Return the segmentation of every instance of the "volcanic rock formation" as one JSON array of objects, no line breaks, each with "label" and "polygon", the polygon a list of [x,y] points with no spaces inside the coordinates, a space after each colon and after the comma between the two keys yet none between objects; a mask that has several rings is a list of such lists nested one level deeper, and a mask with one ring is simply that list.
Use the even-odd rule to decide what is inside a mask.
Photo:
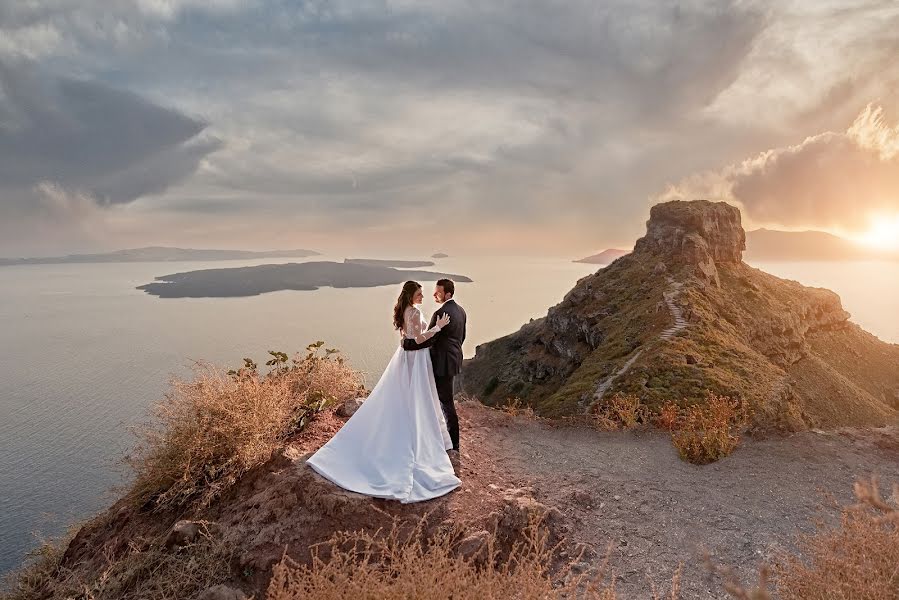
[{"label": "volcanic rock formation", "polygon": [[672,201],[652,207],[646,235],[637,242],[633,252],[581,280],[545,317],[526,324],[518,332],[479,346],[462,371],[464,390],[488,404],[501,405],[516,397],[546,416],[574,415],[595,408],[617,392],[635,394],[652,409],[669,400],[681,403],[701,402],[710,391],[746,401],[753,411],[756,425],[794,429],[848,425],[873,425],[894,421],[899,413],[899,346],[883,342],[854,324],[835,293],[773,276],[741,262],[746,240],[738,209],[724,202]]}]

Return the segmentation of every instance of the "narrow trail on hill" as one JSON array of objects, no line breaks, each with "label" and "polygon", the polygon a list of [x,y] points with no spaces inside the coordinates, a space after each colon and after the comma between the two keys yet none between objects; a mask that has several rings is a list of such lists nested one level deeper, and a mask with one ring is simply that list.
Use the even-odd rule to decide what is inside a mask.
[{"label": "narrow trail on hill", "polygon": [[[681,308],[675,301],[680,294],[682,283],[669,278],[670,289],[663,294],[664,300],[673,318],[673,325],[663,331],[659,336],[660,341],[669,340],[680,331],[688,326]],[[643,350],[639,349],[616,371],[600,382],[594,393],[593,399],[594,403],[601,400],[615,381],[626,373],[641,355]],[[587,406],[586,411],[590,410],[592,403]]]},{"label": "narrow trail on hill", "polygon": [[682,309],[675,301],[680,294],[682,283],[668,279],[672,287],[663,294],[665,302],[674,320],[674,324],[670,327],[663,331],[660,335],[660,340],[669,340],[680,331],[687,327],[687,323],[684,318]]},{"label": "narrow trail on hill", "polygon": [[[849,429],[826,433],[804,432],[782,437],[744,439],[734,454],[712,465],[698,466],[680,461],[667,433],[658,430],[606,432],[506,414],[471,402],[461,403],[463,453],[471,453],[463,463],[463,496],[486,492],[501,495],[505,485],[528,486],[538,501],[561,510],[568,524],[569,542],[589,544],[597,553],[579,568],[587,571],[598,568],[608,548],[620,600],[649,598],[652,584],[664,595],[679,564],[683,565],[681,600],[728,598],[719,576],[709,574],[702,557],[704,552],[718,565],[732,566],[746,584],[755,584],[759,566],[770,561],[778,550],[794,548],[797,533],[813,531],[815,517],[836,523],[838,512],[828,501],[834,499],[841,505],[853,504],[853,483],[876,473],[885,487],[899,481],[899,429],[895,427],[869,430]],[[478,455],[491,457],[482,474]]]}]

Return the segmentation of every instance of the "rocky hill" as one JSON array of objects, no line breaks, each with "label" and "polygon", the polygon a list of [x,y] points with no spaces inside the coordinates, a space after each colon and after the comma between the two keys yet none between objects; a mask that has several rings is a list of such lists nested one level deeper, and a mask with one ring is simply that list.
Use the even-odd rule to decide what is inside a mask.
[{"label": "rocky hill", "polygon": [[584,413],[618,392],[634,394],[652,409],[669,400],[687,404],[702,400],[708,391],[742,399],[753,409],[755,425],[795,429],[849,425],[877,425],[894,421],[899,413],[899,345],[885,343],[853,323],[835,293],[771,276],[742,262],[746,238],[738,210],[726,203],[672,201],[652,207],[645,236],[637,241],[634,251],[582,280],[545,317],[526,324],[518,332],[480,346],[462,370],[465,391],[494,406],[517,397],[543,415],[560,416]]}]

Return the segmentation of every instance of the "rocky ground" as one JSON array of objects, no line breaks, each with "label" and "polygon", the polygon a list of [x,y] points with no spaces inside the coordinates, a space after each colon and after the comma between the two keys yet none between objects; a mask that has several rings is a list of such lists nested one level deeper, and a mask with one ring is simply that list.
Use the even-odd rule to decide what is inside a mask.
[{"label": "rocky ground", "polygon": [[[837,513],[834,505],[850,503],[855,479],[877,473],[885,483],[899,481],[899,432],[894,428],[817,433],[812,431],[764,439],[747,439],[733,455],[706,467],[681,462],[664,431],[602,432],[587,428],[561,426],[524,417],[515,417],[471,403],[463,405],[464,487],[456,496],[485,494],[485,488],[500,497],[505,486],[532,489],[536,500],[563,513],[569,542],[589,544],[597,553],[583,568],[596,568],[609,547],[620,598],[647,598],[652,585],[664,591],[679,565],[683,565],[682,599],[726,598],[719,575],[711,576],[703,558],[706,552],[716,564],[733,566],[747,584],[755,581],[758,568],[780,548],[792,548],[798,533],[813,531],[816,518],[833,518]],[[484,473],[478,459],[486,453],[492,458]]]},{"label": "rocky ground", "polygon": [[734,566],[746,582],[754,580],[760,566],[782,548],[791,548],[800,532],[811,531],[816,517],[834,518],[838,504],[850,503],[855,479],[877,473],[885,484],[899,481],[899,432],[894,428],[799,433],[788,436],[746,439],[731,457],[703,467],[681,462],[666,433],[653,430],[608,432],[503,412],[469,400],[459,403],[462,431],[462,488],[429,502],[406,505],[345,492],[305,466],[305,458],[334,434],[345,420],[332,411],[323,413],[271,460],[250,472],[209,508],[193,512],[147,513],[122,500],[78,532],[65,551],[62,565],[89,580],[112,560],[158,548],[173,548],[197,538],[197,528],[209,527],[229,557],[226,595],[211,589],[205,600],[246,596],[264,598],[273,566],[286,554],[302,563],[310,560],[310,549],[338,531],[389,529],[395,522],[414,524],[424,519],[428,532],[447,527],[461,527],[466,537],[459,547],[461,553],[475,557],[491,530],[504,548],[519,539],[531,515],[546,515],[552,538],[561,548],[552,572],[569,563],[576,572],[597,572],[608,553],[607,577],[614,578],[619,598],[650,598],[653,588],[665,595],[675,572],[682,567],[681,600],[726,598],[720,576],[710,574],[704,560],[705,553],[717,564]]}]

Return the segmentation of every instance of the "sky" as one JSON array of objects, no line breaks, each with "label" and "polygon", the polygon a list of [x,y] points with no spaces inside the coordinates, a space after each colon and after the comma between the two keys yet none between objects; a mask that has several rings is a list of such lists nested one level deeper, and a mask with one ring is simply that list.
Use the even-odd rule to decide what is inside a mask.
[{"label": "sky", "polygon": [[741,207],[746,228],[819,229],[854,237],[899,235],[899,19],[899,2],[823,0],[683,2],[628,0],[417,1],[183,0],[17,0],[0,2],[0,256],[40,256],[156,245],[202,248],[276,249],[309,248],[329,253],[411,256],[441,251],[453,254],[534,254],[577,257],[609,247],[629,247],[643,232],[650,205],[671,198],[725,200]]}]

